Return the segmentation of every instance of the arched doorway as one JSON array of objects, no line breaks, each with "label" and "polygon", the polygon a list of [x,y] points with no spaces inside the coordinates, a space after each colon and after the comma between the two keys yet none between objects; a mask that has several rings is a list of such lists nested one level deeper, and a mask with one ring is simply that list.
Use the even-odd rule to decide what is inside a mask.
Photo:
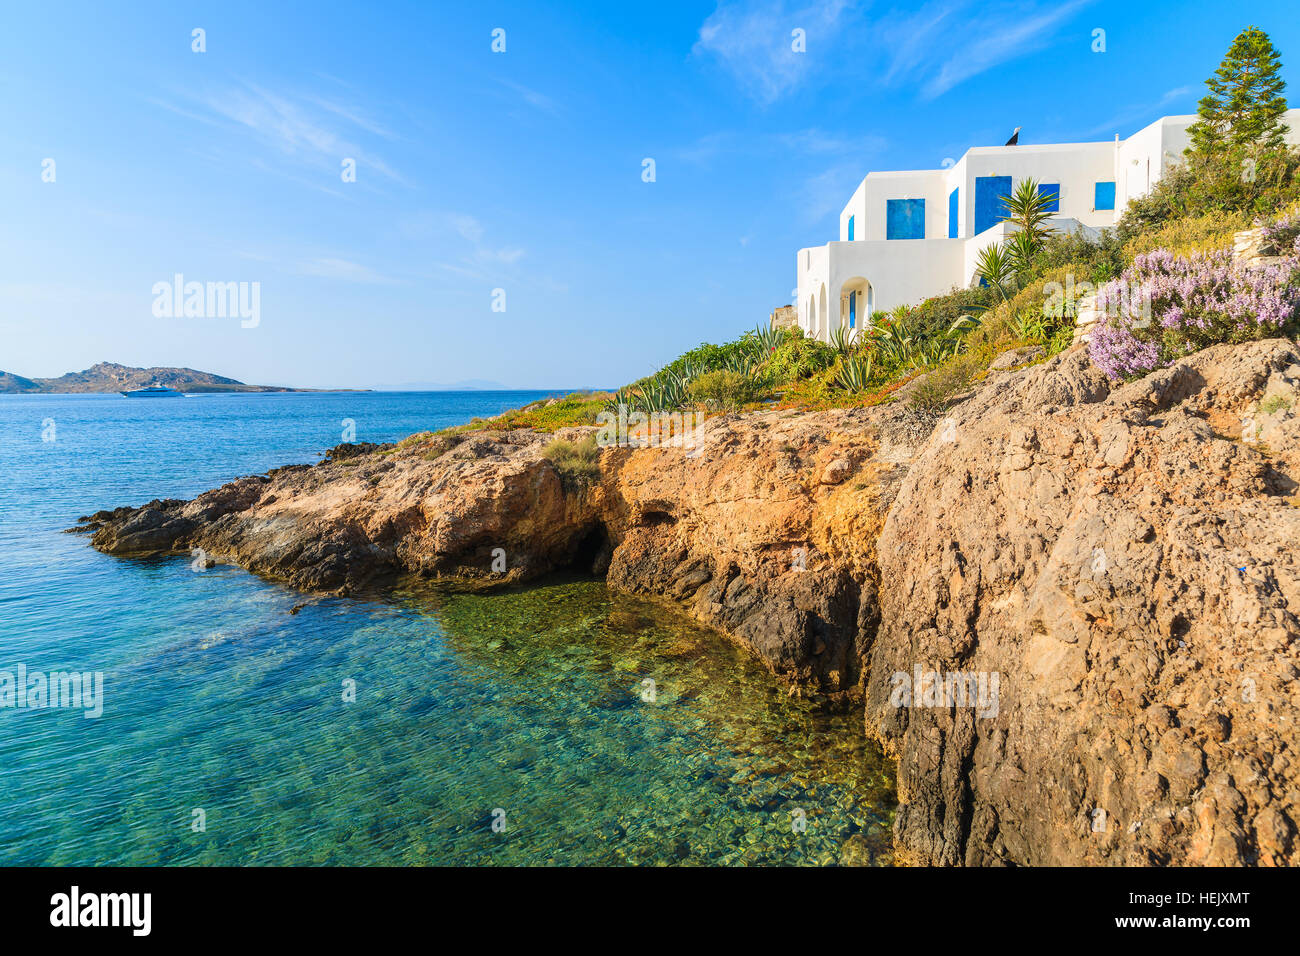
[{"label": "arched doorway", "polygon": [[840,326],[844,328],[850,329],[856,334],[871,324],[871,317],[874,307],[874,294],[870,282],[863,277],[856,276],[844,281],[840,286],[841,306]]},{"label": "arched doorway", "polygon": [[814,337],[820,340],[825,340],[829,332],[827,291],[824,283],[820,289],[818,296],[818,312],[817,323]]}]

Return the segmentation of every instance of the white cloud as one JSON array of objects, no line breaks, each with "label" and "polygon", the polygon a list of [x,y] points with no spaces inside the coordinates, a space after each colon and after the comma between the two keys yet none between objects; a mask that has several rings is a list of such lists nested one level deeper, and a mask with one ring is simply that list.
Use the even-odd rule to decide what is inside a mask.
[{"label": "white cloud", "polygon": [[439,268],[462,275],[484,278],[493,273],[501,266],[513,266],[526,256],[526,249],[509,245],[497,246],[486,242],[487,229],[477,217],[462,213],[447,213],[443,218],[447,226],[468,244],[468,251],[455,263],[438,263]]},{"label": "white cloud", "polygon": [[369,118],[355,107],[313,94],[298,95],[280,94],[246,81],[216,93],[210,92],[190,97],[184,106],[156,99],[151,101],[181,116],[210,125],[233,126],[252,136],[275,153],[316,167],[337,170],[345,157],[355,159],[358,166],[372,170],[393,181],[403,182],[402,177],[360,142],[361,134],[391,139],[393,135],[381,124]]},{"label": "white cloud", "polygon": [[971,32],[931,79],[923,86],[923,94],[928,98],[936,97],[962,82],[1004,62],[1044,46],[1049,42],[1051,29],[1091,0],[1075,0],[1034,15],[1013,11],[1003,19],[985,20],[986,7],[979,8],[984,29]]},{"label": "white cloud", "polygon": [[[783,0],[765,0],[757,4],[724,0],[701,27],[693,53],[713,56],[728,70],[746,93],[765,105],[777,101],[812,80],[818,69],[882,86],[914,86],[924,99],[933,99],[960,84],[1003,63],[1045,47],[1057,39],[1059,25],[1093,0],[1076,0],[1054,5],[1041,0],[934,0],[909,9],[878,8],[868,17],[854,0],[827,0],[800,7]],[[796,53],[791,48],[791,31],[797,27],[806,31],[807,53]]]},{"label": "white cloud", "polygon": [[[825,51],[844,12],[852,6],[851,0],[825,0],[794,9],[782,0],[769,0],[763,3],[722,2],[701,27],[693,54],[713,56],[731,73],[747,94],[765,104],[774,102],[799,87],[817,62],[825,62]],[[797,29],[805,31],[806,52],[795,52],[792,32]]]},{"label": "white cloud", "polygon": [[394,284],[397,280],[381,274],[367,266],[346,260],[335,258],[317,258],[303,261],[299,265],[299,272],[304,275],[363,284]]},{"label": "white cloud", "polygon": [[457,233],[472,243],[479,244],[483,237],[485,230],[481,223],[473,216],[453,213],[448,216],[448,220]]},{"label": "white cloud", "polygon": [[559,113],[558,107],[550,97],[537,91],[512,81],[499,78],[498,82],[513,92],[526,104],[540,111],[555,115]]},{"label": "white cloud", "polygon": [[780,135],[779,139],[782,148],[812,156],[851,155],[859,157],[878,152],[887,145],[887,141],[881,136],[873,134],[859,134],[847,136],[826,132],[818,128],[810,128]]},{"label": "white cloud", "polygon": [[880,16],[872,27],[878,49],[889,55],[883,79],[890,85],[917,84],[923,98],[933,99],[960,84],[999,65],[1051,44],[1057,27],[1093,0],[1077,0],[1053,6],[1039,3],[979,3],[972,0],[934,0],[910,13]]}]

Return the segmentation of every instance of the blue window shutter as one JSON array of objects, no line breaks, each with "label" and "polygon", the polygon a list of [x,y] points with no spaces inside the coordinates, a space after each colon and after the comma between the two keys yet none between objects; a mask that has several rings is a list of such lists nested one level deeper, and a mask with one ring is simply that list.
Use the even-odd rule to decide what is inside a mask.
[{"label": "blue window shutter", "polygon": [[1060,208],[1060,184],[1039,184],[1038,189],[1038,195],[1049,199],[1049,204],[1045,207],[1047,211],[1054,212],[1059,212]]},{"label": "blue window shutter", "polygon": [[1012,178],[1008,176],[975,177],[975,223],[972,235],[977,235],[1002,221],[1007,213],[1005,198],[1012,193]]},{"label": "blue window shutter", "polygon": [[925,237],[925,199],[889,199],[887,203],[887,220],[886,239],[918,239]]},{"label": "blue window shutter", "polygon": [[1095,189],[1094,210],[1115,210],[1116,182],[1096,182]]},{"label": "blue window shutter", "polygon": [[847,237],[849,241],[853,241],[855,237],[855,217],[851,215],[848,221],[847,230]]},{"label": "blue window shutter", "polygon": [[948,238],[958,238],[959,234],[959,196],[960,186],[950,193],[948,204]]}]

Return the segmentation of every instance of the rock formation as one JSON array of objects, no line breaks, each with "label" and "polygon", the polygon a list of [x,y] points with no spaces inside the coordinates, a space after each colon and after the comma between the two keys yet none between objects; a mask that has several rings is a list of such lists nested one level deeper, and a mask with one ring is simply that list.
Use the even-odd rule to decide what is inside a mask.
[{"label": "rock formation", "polygon": [[[1296,740],[1300,573],[1294,553],[1300,515],[1293,502],[1300,469],[1300,353],[1285,339],[1209,349],[1137,382],[1116,388],[1089,365],[1082,347],[1020,370],[994,371],[936,428],[900,400],[873,408],[815,412],[778,410],[715,417],[697,430],[694,448],[608,448],[601,452],[599,480],[573,488],[544,453],[550,437],[522,431],[417,437],[395,446],[334,448],[326,461],[235,481],[188,502],[157,501],[86,518],[95,547],[114,554],[192,550],[312,589],[349,590],[401,571],[481,582],[522,580],[575,564],[603,573],[612,587],[678,601],[700,619],[742,640],[795,687],[842,702],[864,700],[868,727],[899,759],[896,843],[904,859],[938,864],[1171,863],[1299,863]],[[916,695],[900,705],[897,674],[977,675],[997,689],[994,707]],[[557,436],[576,440],[591,429],[571,429]]]},{"label": "rock formation", "polygon": [[[911,468],[879,539],[882,625],[869,660],[868,725],[898,753],[900,800],[895,839],[903,855],[934,863],[1296,864],[1295,821],[1300,820],[1297,693],[1300,511],[1293,496],[1300,471],[1300,420],[1290,411],[1300,385],[1300,354],[1290,342],[1270,341],[1209,349],[1136,382],[1113,389],[1078,349],[1015,375],[955,410],[950,442],[932,438]],[[998,672],[1000,696],[997,717],[977,718],[972,708],[897,708],[890,705],[890,676],[919,665],[929,672]]]}]

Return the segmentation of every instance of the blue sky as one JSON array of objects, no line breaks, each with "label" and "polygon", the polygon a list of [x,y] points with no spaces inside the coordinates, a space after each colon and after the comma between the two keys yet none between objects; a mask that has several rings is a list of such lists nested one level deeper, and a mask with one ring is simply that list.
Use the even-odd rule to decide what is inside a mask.
[{"label": "blue sky", "polygon": [[[791,299],[796,249],[835,238],[837,212],[869,169],[936,168],[971,146],[1001,144],[1017,125],[1024,143],[1124,137],[1160,115],[1191,112],[1233,36],[1251,22],[1268,31],[1281,51],[1294,102],[1299,103],[1300,23],[1290,4],[1066,2],[794,3],[224,3],[7,4],[0,33],[0,197],[0,370],[47,377],[107,360],[132,365],[190,366],[261,384],[383,387],[476,380],[540,388],[619,385],[653,370],[699,342],[731,339]],[[244,329],[236,318],[156,318],[151,288],[179,272],[188,280],[260,283],[260,324]],[[806,31],[806,53],[791,51],[791,30]],[[356,159],[356,182],[341,181],[343,159]],[[205,30],[206,53],[192,52],[193,29]],[[643,159],[655,159],[655,182],[642,181]],[[505,312],[492,311],[493,289],[505,289]],[[42,182],[44,159],[55,160],[55,182]],[[1105,30],[1105,53],[1092,52],[1095,29]],[[496,28],[505,31],[505,53],[491,51]]]}]

